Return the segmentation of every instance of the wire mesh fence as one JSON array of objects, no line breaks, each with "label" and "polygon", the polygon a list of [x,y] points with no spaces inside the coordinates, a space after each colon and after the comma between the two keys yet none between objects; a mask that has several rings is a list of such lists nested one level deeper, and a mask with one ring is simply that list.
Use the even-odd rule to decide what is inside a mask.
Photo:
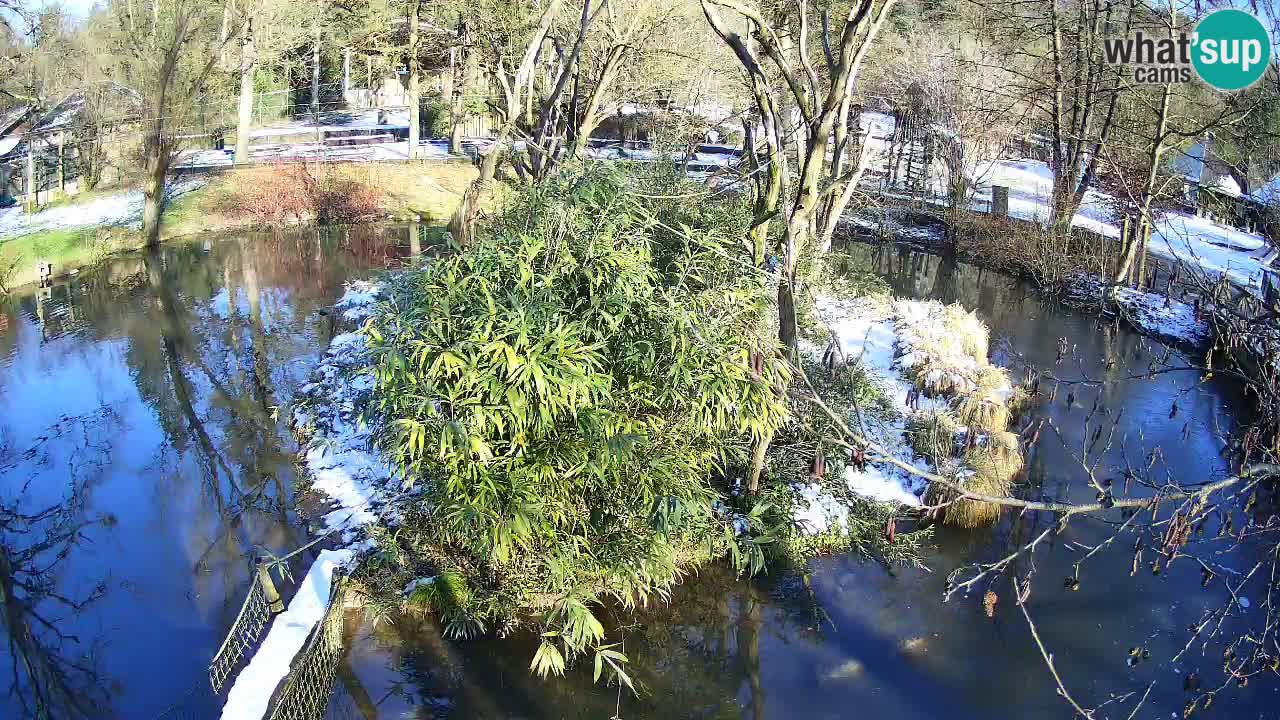
[{"label": "wire mesh fence", "polygon": [[213,658],[208,668],[210,685],[214,692],[220,692],[226,681],[255,646],[271,616],[270,608],[261,583],[255,578],[251,584],[240,612],[219,649]]},{"label": "wire mesh fence", "polygon": [[305,647],[297,657],[282,687],[276,695],[267,717],[271,720],[318,720],[323,717],[332,692],[342,648],[342,633],[344,614],[345,577],[335,576],[329,601],[325,614],[314,630]]}]

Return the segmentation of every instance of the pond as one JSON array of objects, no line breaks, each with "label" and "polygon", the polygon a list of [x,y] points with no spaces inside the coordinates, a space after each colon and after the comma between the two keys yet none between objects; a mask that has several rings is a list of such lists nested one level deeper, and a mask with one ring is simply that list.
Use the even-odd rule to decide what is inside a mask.
[{"label": "pond", "polygon": [[[347,627],[352,647],[341,666],[330,718],[830,718],[1070,718],[1073,714],[1053,681],[1004,580],[991,587],[1001,596],[993,619],[983,613],[980,591],[942,603],[947,573],[967,562],[997,560],[1048,527],[1046,515],[1006,515],[998,527],[976,532],[942,531],[924,569],[894,569],[849,554],[812,560],[806,578],[778,577],[738,580],[716,566],[683,581],[671,603],[611,629],[624,642],[640,692],[638,696],[593,683],[588,665],[546,682],[531,678],[527,667],[537,644],[532,636],[464,641],[445,638],[431,620]],[[1083,424],[1096,399],[1111,409],[1118,441],[1101,458],[1100,471],[1115,477],[1126,464],[1141,465],[1157,446],[1157,466],[1182,479],[1220,477],[1229,471],[1219,452],[1234,423],[1239,388],[1185,370],[1129,381],[1166,356],[1168,348],[1092,316],[1044,301],[1035,289],[1008,277],[900,246],[855,244],[845,249],[851,267],[872,270],[902,296],[957,302],[976,310],[992,330],[992,358],[1019,379],[1027,366],[1065,380],[1108,380],[1105,384],[1064,385],[1052,403],[1045,392],[1029,418],[1051,420],[1059,432],[1046,431],[1028,459],[1028,482],[1046,497],[1091,502],[1077,455],[1098,424]],[[1196,669],[1209,687],[1220,674],[1221,647],[1169,662],[1188,640],[1187,628],[1224,595],[1200,590],[1200,571],[1187,561],[1155,577],[1145,565],[1131,578],[1132,539],[1119,541],[1086,564],[1078,591],[1063,587],[1082,551],[1075,543],[1094,545],[1111,535],[1112,523],[1082,518],[1039,552],[1029,610],[1070,691],[1091,707],[1118,693],[1137,692],[1124,704],[1105,707],[1098,717],[1125,717],[1154,680],[1138,718],[1180,717],[1187,700],[1183,676]],[[1275,717],[1275,684],[1265,680],[1219,697],[1208,717]],[[1151,659],[1129,666],[1129,650],[1149,649]],[[1066,338],[1069,354],[1058,364],[1059,338]]]},{"label": "pond", "polygon": [[[24,668],[21,695],[0,694],[0,718],[29,717],[40,702],[52,718],[152,718],[191,691],[198,698],[207,686],[206,665],[236,615],[247,586],[250,559],[260,548],[281,554],[307,541],[293,508],[295,446],[281,411],[306,378],[332,330],[319,312],[341,295],[344,280],[368,275],[422,249],[404,227],[351,231],[239,234],[165,245],[157,256],[131,255],[113,259],[97,269],[0,300],[0,592],[13,599],[4,615],[5,650],[0,650],[0,681],[7,691],[15,662]],[[216,717],[217,701],[210,696],[202,709]]]},{"label": "pond", "polygon": [[[192,717],[217,717],[217,701],[206,689],[205,667],[239,609],[254,554],[295,549],[309,537],[294,507],[294,447],[282,411],[314,365],[333,328],[319,311],[337,299],[344,280],[364,277],[424,250],[425,235],[400,226],[322,233],[244,234],[169,245],[156,257],[127,256],[46,289],[30,289],[0,306],[0,588],[39,601],[7,605],[0,677],[11,678],[15,661],[32,670],[52,717],[152,718],[177,702]],[[990,531],[941,533],[925,570],[894,569],[849,554],[813,560],[806,575],[739,580],[716,566],[684,580],[670,606],[651,609],[636,619],[615,618],[610,631],[623,640],[641,693],[637,696],[593,683],[589,666],[544,683],[528,674],[535,638],[444,639],[431,620],[375,624],[350,617],[330,718],[602,718],[1071,717],[1003,583],[994,618],[983,615],[980,594],[941,603],[946,573],[969,560],[992,560],[1045,528],[1046,517],[1007,515]],[[1126,446],[1112,448],[1102,462],[1108,473],[1145,459],[1154,446],[1168,472],[1209,479],[1228,472],[1219,452],[1235,421],[1238,388],[1182,371],[1131,382],[1167,349],[1084,314],[1042,302],[1034,289],[1002,276],[892,245],[848,247],[851,265],[873,269],[901,295],[963,302],[991,326],[993,357],[1019,378],[1025,365],[1067,379],[1109,379],[1105,385],[1081,384],[1032,410],[1055,424],[1028,458],[1029,481],[1045,496],[1089,500],[1074,453],[1091,431],[1082,421],[1097,397],[1111,409]],[[1040,551],[1030,611],[1069,688],[1090,705],[1156,682],[1139,717],[1169,717],[1184,707],[1183,674],[1196,667],[1209,680],[1221,651],[1173,665],[1166,660],[1186,642],[1186,628],[1215,597],[1191,565],[1130,577],[1130,547],[1104,551],[1085,571],[1078,592],[1062,587],[1080,549],[1107,537],[1110,524],[1082,519]],[[1213,717],[1274,716],[1275,688],[1266,680],[1219,699]],[[0,717],[26,717],[33,687],[0,699]],[[1151,660],[1129,667],[1130,647],[1149,648]],[[1061,365],[1055,361],[1062,336],[1074,350]]]}]

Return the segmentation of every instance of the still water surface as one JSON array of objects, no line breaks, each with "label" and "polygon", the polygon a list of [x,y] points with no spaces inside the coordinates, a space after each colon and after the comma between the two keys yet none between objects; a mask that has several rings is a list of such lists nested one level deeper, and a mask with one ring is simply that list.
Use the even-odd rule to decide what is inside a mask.
[{"label": "still water surface", "polygon": [[[894,570],[847,554],[811,561],[808,580],[778,576],[743,582],[714,567],[684,581],[672,603],[612,632],[624,640],[642,694],[638,697],[593,684],[589,666],[547,683],[531,679],[527,666],[537,645],[534,637],[456,642],[445,638],[431,621],[348,628],[354,640],[328,715],[332,718],[653,718],[956,718],[1072,718],[1070,707],[1059,697],[1005,581],[992,586],[1001,597],[994,619],[984,616],[980,595],[941,602],[947,572],[971,560],[994,560],[1045,529],[1045,516],[1009,517],[996,528],[977,532],[942,531],[924,570]],[[992,358],[1019,379],[1028,366],[1066,380],[1106,380],[1106,384],[1075,386],[1070,407],[1065,386],[1052,404],[1043,398],[1029,418],[1053,420],[1062,436],[1047,431],[1028,459],[1028,482],[1050,498],[1092,501],[1075,454],[1093,429],[1082,424],[1095,399],[1118,411],[1117,437],[1127,438],[1103,457],[1100,471],[1114,477],[1127,462],[1139,466],[1154,447],[1160,447],[1159,469],[1181,479],[1218,478],[1228,471],[1219,451],[1234,422],[1237,388],[1183,371],[1132,382],[1168,349],[1124,329],[1043,301],[1034,289],[1004,276],[901,247],[856,245],[847,249],[852,267],[872,270],[902,296],[958,302],[977,311],[992,330]],[[1187,642],[1186,627],[1221,595],[1200,591],[1200,574],[1189,562],[1156,577],[1144,570],[1130,578],[1132,539],[1086,565],[1078,592],[1062,586],[1081,553],[1071,543],[1095,544],[1109,535],[1110,525],[1088,518],[1076,522],[1036,556],[1037,580],[1029,608],[1070,689],[1091,707],[1156,681],[1137,718],[1178,718],[1191,696],[1183,691],[1183,674],[1198,669],[1206,685],[1218,683],[1220,647],[1175,666],[1166,661]],[[1220,698],[1206,717],[1280,718],[1275,682],[1266,680]],[[1128,718],[1137,696],[1125,705],[1104,707],[1097,717]],[[1149,648],[1152,660],[1130,667],[1127,662],[1130,647]],[[1057,364],[1058,341],[1065,336],[1074,352]]]},{"label": "still water surface", "polygon": [[[281,417],[332,331],[321,310],[340,294],[342,282],[403,261],[423,247],[415,233],[389,228],[326,234],[247,235],[169,246],[157,258],[129,257],[46,290],[24,292],[0,309],[0,591],[31,600],[5,607],[0,683],[7,685],[16,660],[35,681],[0,699],[0,717],[26,717],[38,691],[53,717],[151,718],[205,682],[205,665],[239,608],[250,559],[261,547],[279,553],[304,543],[306,532],[293,509],[294,444]],[[429,620],[372,626],[352,617],[330,718],[936,718],[1069,718],[1004,584],[995,618],[984,617],[977,596],[940,603],[946,573],[969,559],[989,560],[1042,530],[1047,519],[1028,515],[976,533],[943,532],[926,570],[895,570],[848,555],[813,560],[807,579],[777,576],[742,582],[714,567],[684,581],[672,604],[612,630],[624,643],[642,692],[638,698],[592,683],[588,667],[547,683],[530,678],[533,637],[448,641]],[[1129,442],[1110,451],[1102,466],[1113,472],[1160,446],[1163,467],[1180,477],[1215,478],[1228,471],[1219,450],[1234,421],[1235,388],[1181,372],[1128,382],[1167,350],[1127,331],[1042,302],[1033,290],[1005,277],[895,247],[853,246],[852,264],[872,268],[900,294],[959,302],[977,310],[992,329],[993,358],[1019,377],[1027,366],[1068,379],[1108,379],[1033,410],[1058,426],[1028,458],[1028,480],[1047,496],[1089,500],[1073,453],[1087,433],[1081,422],[1096,398],[1123,412],[1117,429]],[[1085,572],[1079,592],[1061,587],[1079,553],[1070,542],[1094,543],[1107,535],[1101,520],[1078,521],[1037,557],[1038,581],[1030,608],[1071,689],[1089,704],[1157,682],[1139,717],[1166,719],[1183,708],[1182,674],[1196,666],[1209,684],[1215,661],[1171,667],[1166,661],[1213,595],[1199,592],[1199,575],[1189,566],[1130,579],[1128,549],[1106,553]],[[1278,717],[1275,685],[1265,680],[1218,700],[1211,717]],[[1130,669],[1125,660],[1132,646],[1149,647],[1153,660]],[[1055,364],[1060,336],[1076,349],[1066,363]],[[214,717],[216,698],[183,705]]]},{"label": "still water surface", "polygon": [[[253,234],[164,246],[159,256],[124,256],[96,270],[0,302],[0,591],[15,602],[2,603],[5,641],[0,647],[0,684],[8,691],[17,664],[18,689],[0,695],[0,718],[32,717],[41,706],[51,718],[151,718],[204,682],[206,665],[240,607],[250,559],[260,547],[278,553],[300,546],[307,534],[293,513],[295,446],[280,413],[312,368],[330,328],[318,311],[341,295],[343,281],[395,263],[411,251],[406,231],[393,229],[360,232]],[[216,699],[187,705],[215,714]]]}]

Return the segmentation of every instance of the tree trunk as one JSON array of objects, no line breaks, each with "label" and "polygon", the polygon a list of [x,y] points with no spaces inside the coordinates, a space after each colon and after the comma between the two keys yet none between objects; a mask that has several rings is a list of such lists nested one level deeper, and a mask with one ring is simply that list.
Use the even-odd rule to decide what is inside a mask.
[{"label": "tree trunk", "polygon": [[241,47],[239,100],[236,141],[233,164],[240,165],[249,162],[249,149],[253,112],[256,69],[256,58],[253,31],[253,20],[251,16],[246,23]]},{"label": "tree trunk", "polygon": [[408,91],[409,117],[408,148],[408,157],[414,160],[419,154],[421,104],[420,104],[418,48],[419,30],[418,26],[421,0],[413,0],[409,5],[410,15],[408,19],[409,27],[409,51],[408,66],[409,70]]},{"label": "tree trunk", "polygon": [[758,493],[767,457],[767,452],[774,434],[771,431],[768,435],[755,441],[753,452],[751,472],[746,489],[748,494],[753,496]]},{"label": "tree trunk", "polygon": [[466,190],[458,206],[448,224],[448,230],[457,244],[464,247],[470,244],[474,229],[474,224],[479,212],[479,202],[495,177],[498,163],[505,146],[509,130],[509,125],[504,127],[488,152],[483,155],[479,175]]},{"label": "tree trunk", "polygon": [[[1139,217],[1136,230],[1128,240],[1126,251],[1113,282],[1117,285],[1124,282],[1134,269],[1135,259],[1141,258],[1145,262],[1146,240],[1151,225],[1150,214],[1158,178],[1158,173],[1165,148],[1165,144],[1172,89],[1172,85],[1166,84],[1163,88],[1157,119],[1156,129],[1148,154],[1147,172],[1142,191]],[[1142,274],[1146,267],[1143,261],[1136,279],[1139,287],[1143,281]],[[1112,289],[1113,301],[1119,287]]]},{"label": "tree trunk", "polygon": [[[163,117],[158,116],[151,123],[151,129],[144,141],[144,176],[143,187],[144,197],[143,220],[143,233],[145,244],[149,249],[159,246],[161,217],[164,209],[165,184],[171,158],[168,145],[164,137]],[[162,108],[167,105],[160,103]]]},{"label": "tree trunk", "polygon": [[466,46],[468,34],[465,25],[460,21],[457,33],[457,38],[462,56],[461,63],[462,68],[460,79],[455,79],[453,86],[453,93],[450,98],[450,129],[449,150],[451,154],[459,155],[463,153],[463,139],[466,117],[466,95],[473,86],[477,68],[478,59],[475,52],[468,50]]},{"label": "tree trunk", "polygon": [[320,62],[321,54],[323,0],[319,0],[317,4],[312,51],[311,113],[313,121],[317,126],[316,134],[318,142],[320,139],[319,121],[321,74]]},{"label": "tree trunk", "polygon": [[796,281],[796,275],[794,271],[789,271],[784,269],[779,279],[778,290],[779,339],[789,353],[789,357],[794,361],[798,352],[798,325],[794,292]]}]

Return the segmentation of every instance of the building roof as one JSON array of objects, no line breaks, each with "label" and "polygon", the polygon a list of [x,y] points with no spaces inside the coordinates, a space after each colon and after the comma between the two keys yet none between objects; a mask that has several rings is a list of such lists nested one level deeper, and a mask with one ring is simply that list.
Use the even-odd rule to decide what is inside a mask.
[{"label": "building roof", "polygon": [[1170,160],[1169,165],[1172,172],[1183,177],[1186,181],[1215,192],[1234,198],[1245,197],[1240,185],[1228,171],[1225,165],[1213,152],[1208,141],[1194,143],[1187,150],[1178,152]]},{"label": "building roof", "polygon": [[70,93],[40,117],[31,129],[31,133],[44,133],[55,132],[74,123],[84,111],[91,92],[104,92],[103,104],[105,113],[109,113],[108,122],[120,122],[140,117],[143,104],[141,95],[132,89],[114,82],[108,81],[89,88],[83,88]]},{"label": "building roof", "polygon": [[1200,184],[1205,167],[1205,159],[1207,152],[1206,143],[1200,142],[1193,145],[1185,151],[1178,152],[1171,160],[1170,165],[1173,172],[1180,175],[1185,179],[1196,184]]},{"label": "building roof", "polygon": [[1268,182],[1260,186],[1251,193],[1249,197],[1258,202],[1266,204],[1280,204],[1280,175],[1277,175]]},{"label": "building roof", "polygon": [[0,138],[11,132],[32,114],[32,108],[28,105],[20,105],[0,112]]}]

